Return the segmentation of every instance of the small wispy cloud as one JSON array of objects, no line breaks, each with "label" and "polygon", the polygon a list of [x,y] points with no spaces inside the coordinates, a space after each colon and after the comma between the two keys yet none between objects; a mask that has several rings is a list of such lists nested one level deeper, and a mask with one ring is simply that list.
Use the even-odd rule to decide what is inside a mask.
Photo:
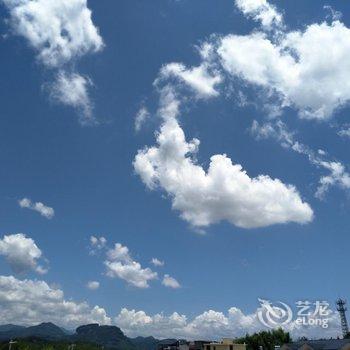
[{"label": "small wispy cloud", "polygon": [[176,289],[181,288],[181,286],[179,282],[174,278],[167,274],[165,274],[163,278],[162,284],[166,287]]},{"label": "small wispy cloud", "polygon": [[162,261],[157,258],[153,258],[152,257],[151,262],[154,266],[159,266],[157,267],[163,266],[165,265],[164,261]]},{"label": "small wispy cloud", "polygon": [[136,132],[140,131],[144,123],[149,119],[150,115],[150,114],[146,107],[142,106],[138,111],[135,117],[135,121],[134,125],[135,129]]},{"label": "small wispy cloud", "polygon": [[18,201],[20,207],[22,208],[26,208],[37,212],[42,216],[43,216],[48,219],[52,219],[54,217],[55,213],[53,208],[46,205],[41,202],[33,202],[28,198],[24,198]]},{"label": "small wispy cloud", "polygon": [[93,84],[90,78],[81,75],[77,73],[68,73],[61,70],[57,75],[55,81],[47,86],[48,87],[51,100],[76,109],[79,113],[79,120],[82,125],[92,125],[97,123],[97,122],[92,113],[93,109],[93,105],[90,98],[88,90]]},{"label": "small wispy cloud", "polygon": [[89,281],[86,286],[88,289],[92,290],[96,290],[100,287],[100,283],[97,281]]},{"label": "small wispy cloud", "polygon": [[289,149],[306,157],[311,164],[319,168],[326,169],[330,174],[321,176],[318,187],[315,193],[315,197],[322,199],[331,186],[337,186],[344,189],[350,189],[350,175],[347,171],[345,165],[338,161],[328,159],[327,154],[324,150],[320,149],[316,152],[306,145],[296,140],[295,139],[295,133],[288,130],[286,124],[279,120],[274,122],[268,122],[261,124],[254,120],[250,129],[251,134],[258,140],[271,138],[276,140],[283,148]]},{"label": "small wispy cloud", "polygon": [[89,253],[90,255],[94,255],[99,251],[105,248],[107,243],[107,239],[104,237],[103,236],[97,237],[93,235],[91,235],[90,238],[90,242]]}]

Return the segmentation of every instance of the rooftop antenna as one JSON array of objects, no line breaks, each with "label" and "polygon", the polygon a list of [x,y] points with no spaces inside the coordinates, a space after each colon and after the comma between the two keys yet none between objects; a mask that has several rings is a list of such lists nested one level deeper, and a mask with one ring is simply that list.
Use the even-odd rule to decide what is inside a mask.
[{"label": "rooftop antenna", "polygon": [[346,305],[345,307],[346,302],[344,299],[340,299],[340,297],[336,302],[338,312],[339,312],[341,322],[341,326],[342,330],[343,338],[345,338],[349,332],[349,330],[345,312],[347,311]]}]

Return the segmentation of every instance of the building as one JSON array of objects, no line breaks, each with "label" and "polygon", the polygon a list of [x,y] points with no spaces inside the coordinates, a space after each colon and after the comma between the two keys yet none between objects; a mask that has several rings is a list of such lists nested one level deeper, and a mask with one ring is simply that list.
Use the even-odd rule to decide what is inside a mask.
[{"label": "building", "polygon": [[211,343],[211,341],[200,340],[196,340],[194,341],[190,341],[189,344],[189,350],[204,350],[206,345]]},{"label": "building", "polygon": [[350,339],[329,339],[327,340],[312,340],[300,341],[287,344],[285,344],[279,349],[282,350],[350,350]]},{"label": "building", "polygon": [[234,339],[227,338],[223,338],[221,342],[212,342],[208,344],[204,344],[203,346],[203,350],[246,350],[246,344],[239,344],[235,343]]},{"label": "building", "polygon": [[164,340],[159,343],[157,347],[157,350],[189,350],[189,343],[185,340],[176,340],[178,341],[170,340]]}]

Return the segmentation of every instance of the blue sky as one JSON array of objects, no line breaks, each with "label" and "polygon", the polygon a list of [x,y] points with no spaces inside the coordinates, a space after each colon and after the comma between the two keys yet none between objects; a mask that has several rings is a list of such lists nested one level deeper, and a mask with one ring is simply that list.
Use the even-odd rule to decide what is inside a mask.
[{"label": "blue sky", "polygon": [[[281,0],[277,5],[266,3],[254,12],[244,11],[244,2],[199,0],[109,1],[74,1],[83,14],[73,19],[59,8],[67,2],[60,0],[55,8],[43,0],[25,0],[22,7],[36,16],[22,19],[15,0],[1,0],[1,63],[0,176],[1,259],[0,264],[3,288],[9,288],[9,275],[14,278],[9,294],[32,283],[47,283],[47,287],[65,294],[64,299],[79,304],[84,311],[72,323],[62,316],[56,322],[71,328],[80,323],[94,321],[118,324],[128,334],[164,336],[212,337],[259,329],[253,317],[259,298],[284,301],[292,305],[297,300],[327,300],[332,304],[337,297],[350,295],[350,286],[346,278],[349,222],[348,134],[347,115],[350,96],[346,83],[350,70],[346,61],[349,4],[338,1],[331,2],[333,12],[321,1],[302,3]],[[146,150],[143,160],[156,171],[153,187],[148,188],[145,174],[135,166],[135,155],[146,147],[157,146],[155,135],[166,124],[185,134],[187,144],[194,137],[201,141],[196,154],[180,156],[179,164],[191,159],[188,171],[208,170],[211,155],[224,154],[247,172],[249,178],[240,183],[240,176],[226,179],[229,189],[222,189],[219,181],[203,191],[196,173],[188,175],[194,184],[187,187],[167,174],[183,177],[186,170],[168,159],[150,160]],[[158,278],[149,278],[141,288],[119,271],[108,269],[106,261],[115,262],[123,271],[133,263],[140,264],[141,274],[158,274]],[[6,322],[33,323],[48,320],[51,316],[40,311],[31,316],[25,310],[10,317],[10,307],[0,294]],[[73,23],[71,42],[55,48],[57,37],[50,25],[67,19]],[[232,34],[254,44],[246,51],[240,42],[228,42],[228,58],[219,54],[223,39]],[[247,329],[240,320],[232,327],[228,310],[237,307],[251,320]],[[129,248],[129,257],[114,259],[107,257],[116,242]],[[307,40],[305,33],[314,25],[321,30],[323,24],[333,46],[323,42],[324,33]],[[40,42],[27,28],[36,21],[50,34]],[[159,107],[169,104],[169,100],[181,104],[174,117],[162,112]],[[135,118],[142,108],[148,116],[139,131],[135,131]],[[53,217],[47,218],[41,209],[30,210],[38,201],[55,211]],[[107,242],[101,249],[91,246],[90,236],[106,238]],[[262,174],[281,181],[277,184],[259,180],[253,186],[250,180]],[[166,274],[177,280],[180,288],[172,288],[161,283]],[[202,67],[202,76],[183,78],[194,67]],[[229,324],[219,335],[213,327],[223,321],[224,316]],[[212,46],[210,57],[199,56],[206,43]],[[297,44],[287,35],[296,30],[303,38]],[[163,312],[162,332],[153,316]],[[85,287],[89,281],[100,282],[96,291]],[[260,40],[269,41],[273,50],[265,52]],[[267,9],[276,13],[267,12],[268,23],[262,23],[260,16]],[[152,257],[164,261],[164,266],[152,266]],[[166,65],[173,62],[184,64],[173,71]],[[272,218],[268,209],[275,204],[279,208]],[[90,310],[95,304],[101,308],[98,317]],[[24,197],[33,201],[21,207],[18,202]],[[294,53],[306,56],[291,64]],[[205,327],[191,322],[203,320],[212,326]],[[248,189],[232,193],[228,190],[235,186]],[[211,85],[204,77],[217,78],[217,83]],[[52,16],[52,21],[44,21],[40,13]],[[79,37],[80,28],[86,29],[84,40]],[[123,308],[140,313],[121,314]],[[131,317],[137,317],[136,327],[130,324]],[[244,219],[237,212],[246,207]],[[212,202],[208,198],[214,194],[219,196]],[[331,185],[322,187],[322,178]],[[36,2],[37,8],[25,7]],[[47,56],[42,53],[52,47]]]}]

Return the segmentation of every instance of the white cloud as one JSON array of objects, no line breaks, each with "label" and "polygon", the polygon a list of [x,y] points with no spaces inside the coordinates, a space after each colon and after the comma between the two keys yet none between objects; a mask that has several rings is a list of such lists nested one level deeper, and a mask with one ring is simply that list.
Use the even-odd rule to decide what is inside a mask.
[{"label": "white cloud", "polygon": [[175,289],[181,288],[181,286],[179,282],[174,278],[170,276],[167,274],[165,274],[163,278],[162,283],[165,287],[167,287]]},{"label": "white cloud", "polygon": [[181,315],[176,312],[169,316],[165,316],[162,314],[157,314],[153,316],[149,316],[143,311],[129,310],[124,307],[114,321],[116,325],[120,327],[129,337],[140,336],[148,336],[152,335],[159,339],[174,337],[185,338],[184,329],[187,323],[187,319],[185,315]]},{"label": "white cloud", "polygon": [[110,277],[115,278],[119,278],[126,281],[130,285],[139,288],[149,288],[149,281],[157,279],[158,275],[149,268],[142,268],[141,264],[133,260],[129,253],[129,249],[125,246],[121,245],[120,243],[116,243],[113,249],[109,249],[106,255],[107,259],[104,263],[107,270],[106,274]]},{"label": "white cloud", "polygon": [[91,323],[110,324],[111,320],[106,314],[105,310],[99,306],[91,307],[85,302],[75,302],[64,298],[64,294],[62,290],[50,287],[45,281],[24,279],[22,280],[17,279],[12,276],[0,276],[0,318],[3,323],[8,323],[24,325],[34,325],[43,322],[53,322],[58,325],[71,329],[83,324]]},{"label": "white cloud", "polygon": [[53,218],[55,213],[53,208],[46,205],[40,202],[37,202],[33,203],[30,199],[26,198],[24,198],[18,201],[18,202],[21,208],[27,208],[35,211],[39,213],[46,218],[49,219]]},{"label": "white cloud", "polygon": [[[194,67],[187,69],[183,64],[179,63],[170,63],[162,67],[159,74],[159,77],[156,79],[155,84],[158,85],[160,81],[167,80],[172,77],[179,79],[183,83],[190,87],[195,93],[197,98],[207,98],[217,96],[219,95],[218,91],[214,88],[222,81],[222,78],[217,70],[211,70],[211,73],[209,70],[210,65],[206,62],[197,67]],[[206,54],[205,57],[209,57]]]},{"label": "white cloud", "polygon": [[90,236],[90,254],[93,255],[99,250],[106,249],[106,259],[104,262],[106,269],[106,275],[112,278],[119,278],[125,281],[130,285],[139,288],[149,288],[149,281],[159,278],[158,275],[149,268],[142,268],[141,264],[133,259],[129,251],[129,248],[119,243],[115,243],[114,248],[107,248],[107,240],[103,237]]},{"label": "white cloud", "polygon": [[151,262],[153,265],[158,267],[163,266],[165,265],[164,261],[162,261],[156,258],[152,258],[151,261]]},{"label": "white cloud", "polygon": [[86,286],[88,289],[92,290],[96,290],[100,287],[100,283],[97,281],[89,281]]},{"label": "white cloud", "polygon": [[330,17],[333,21],[340,20],[342,17],[342,13],[339,11],[333,9],[332,6],[328,5],[324,5],[323,8],[325,10],[329,12],[329,15],[326,17]]},{"label": "white cloud", "polygon": [[[130,337],[151,335],[157,338],[217,339],[224,337],[236,337],[264,329],[257,319],[256,311],[246,314],[236,307],[231,307],[225,313],[213,310],[208,310],[190,319],[185,315],[175,312],[169,315],[161,313],[150,315],[143,311],[130,310],[123,308],[113,322],[104,309],[98,306],[91,307],[87,302],[78,302],[66,299],[62,290],[49,286],[45,281],[28,279],[20,280],[12,276],[0,276],[0,319],[5,323],[24,325],[33,325],[43,322],[52,322],[68,329],[72,329],[80,325],[89,323],[110,324],[116,324]],[[338,314],[332,310],[329,320],[329,328],[325,329],[318,327],[298,327],[294,322],[284,329],[291,331],[292,335],[296,340],[299,336],[306,336],[310,338],[323,338],[340,336],[340,324]]]},{"label": "white cloud", "polygon": [[338,132],[337,134],[342,137],[350,137],[350,127],[348,125],[344,125]]},{"label": "white cloud", "polygon": [[[158,274],[149,268],[143,268],[140,263],[134,260],[131,255],[128,247],[124,246],[120,243],[115,243],[113,248],[108,248],[106,239],[103,237],[90,236],[91,249],[92,254],[96,254],[96,250],[106,249],[106,258],[104,262],[106,269],[106,276],[113,278],[118,278],[126,281],[128,285],[138,288],[148,288],[150,281],[158,279]],[[162,280],[162,284],[168,287],[175,288],[179,288],[180,284],[173,278],[166,274]],[[155,266],[164,266],[164,262],[156,258],[152,258],[151,263]]]},{"label": "white cloud", "polygon": [[280,35],[277,40],[269,38],[265,33],[257,32],[245,36],[235,35],[227,35],[219,40],[217,51],[219,55],[223,68],[231,77],[241,79],[255,86],[262,88],[269,103],[277,105],[282,108],[286,106],[290,106],[297,109],[301,117],[312,119],[329,119],[335,111],[347,104],[350,98],[350,88],[347,82],[350,75],[350,65],[346,59],[350,48],[350,29],[337,20],[329,24],[325,22],[318,24],[311,24],[302,31],[286,32]]},{"label": "white cloud", "polygon": [[295,142],[294,139],[294,134],[287,129],[286,124],[279,120],[275,122],[268,122],[260,124],[254,119],[252,125],[250,129],[251,134],[258,140],[264,139],[273,138],[280,142],[283,147],[292,148]]},{"label": "white cloud", "polygon": [[107,252],[107,259],[110,260],[116,260],[121,261],[127,263],[127,262],[131,262],[132,260],[131,256],[130,256],[128,247],[121,245],[123,244],[117,243],[116,243],[113,249],[109,249]]},{"label": "white cloud", "polygon": [[321,166],[330,171],[330,175],[322,176],[319,182],[320,184],[316,192],[316,197],[323,198],[325,193],[327,192],[330,186],[336,185],[344,189],[350,189],[350,174],[346,171],[344,166],[342,163],[333,161],[320,161],[320,166]]},{"label": "white cloud", "polygon": [[107,275],[110,277],[117,277],[126,281],[130,285],[139,288],[149,288],[149,281],[157,278],[157,273],[152,271],[150,268],[142,268],[140,263],[133,261],[129,263],[124,263],[117,261],[104,261],[107,268]]},{"label": "white cloud", "polygon": [[42,252],[35,243],[33,239],[26,237],[23,233],[14,234],[6,235],[0,240],[0,255],[4,256],[6,260],[15,273],[20,274],[27,272],[31,270],[41,274],[47,273],[47,269],[38,264],[39,261],[42,257]]},{"label": "white cloud", "polygon": [[100,51],[105,46],[97,28],[92,21],[91,13],[86,0],[1,0],[9,10],[11,27],[14,34],[24,37],[37,54],[38,61],[47,67],[55,70],[59,69],[55,82],[43,85],[49,88],[50,96],[59,103],[78,109],[80,116],[79,120],[83,125],[90,124],[95,120],[92,116],[92,103],[87,89],[92,85],[91,79],[74,72],[68,72],[68,64],[72,70],[77,59],[86,54]]},{"label": "white cloud", "polygon": [[285,124],[279,120],[272,122],[268,122],[260,124],[254,119],[250,131],[258,139],[264,139],[271,138],[275,139],[280,143],[282,147],[292,150],[307,157],[310,163],[315,166],[328,170],[330,174],[321,176],[318,187],[315,194],[317,198],[322,199],[331,186],[337,186],[344,189],[350,189],[350,174],[346,171],[345,167],[341,162],[328,160],[326,157],[327,153],[322,150],[318,150],[317,154],[306,145],[295,140],[294,133],[290,132]]},{"label": "white cloud", "polygon": [[90,235],[90,244],[93,249],[97,249],[100,250],[106,247],[107,242],[106,238],[102,236],[98,237],[92,235],[91,237]]},{"label": "white cloud", "polygon": [[150,116],[150,114],[147,109],[147,108],[143,106],[143,107],[140,108],[135,117],[135,124],[134,124],[136,132],[140,131],[143,125]]},{"label": "white cloud", "polygon": [[225,220],[237,226],[245,228],[263,227],[274,224],[291,222],[304,223],[310,222],[314,215],[309,205],[303,201],[294,186],[284,184],[278,179],[273,179],[265,175],[260,175],[254,178],[249,177],[239,164],[234,164],[225,154],[212,156],[207,170],[196,163],[195,157],[200,142],[197,138],[187,142],[184,133],[176,119],[178,113],[179,103],[171,89],[165,91],[161,99],[160,115],[164,118],[164,122],[157,136],[157,145],[139,151],[135,158],[134,165],[135,171],[149,189],[162,188],[172,199],[172,205],[174,209],[179,211],[182,218],[196,227],[204,227]]},{"label": "white cloud", "polygon": [[[257,317],[257,313],[245,314],[237,307],[230,307],[226,313],[210,310],[206,311],[190,320],[185,315],[181,315],[175,312],[169,316],[162,314],[148,315],[143,311],[129,310],[124,307],[114,321],[127,335],[132,337],[140,335],[145,336],[151,335],[157,338],[175,338],[198,339],[219,339],[225,337],[236,337],[243,336],[247,333],[253,333],[262,330],[267,330],[260,323]],[[340,330],[338,316],[336,312],[332,312],[329,318],[329,328],[325,329],[314,326],[299,326],[293,322],[284,329],[290,331],[294,339],[296,339],[301,336],[306,336],[312,338],[319,338],[336,337],[340,335]]]},{"label": "white cloud", "polygon": [[91,125],[97,123],[92,114],[93,107],[89,95],[88,88],[93,84],[89,78],[76,73],[69,73],[62,71],[56,76],[56,80],[49,86],[50,95],[51,99],[64,105],[72,107],[78,110],[80,116],[79,120],[82,125]]},{"label": "white cloud", "polygon": [[[332,14],[332,22],[313,23],[295,31],[288,31],[283,23],[283,16],[265,0],[235,0],[236,6],[247,16],[261,22],[263,27],[273,31],[255,31],[247,35],[213,36],[199,47],[201,62],[198,66],[188,67],[182,63],[170,63],[162,67],[154,83],[160,92],[161,106],[158,112],[165,120],[157,136],[158,145],[139,151],[134,162],[135,170],[149,189],[162,188],[173,198],[173,208],[180,211],[182,217],[193,225],[199,227],[223,220],[227,220],[241,227],[256,227],[285,222],[309,222],[312,217],[311,208],[301,200],[294,187],[286,186],[280,181],[264,176],[250,178],[239,165],[234,165],[226,155],[213,155],[208,170],[196,164],[195,156],[198,150],[199,140],[186,141],[184,134],[177,120],[180,101],[187,101],[187,94],[182,91],[183,86],[190,87],[195,97],[202,98],[218,96],[223,93],[230,97],[235,94],[244,106],[250,103],[242,90],[249,88],[263,101],[263,109],[276,118],[287,106],[296,109],[301,118],[324,120],[331,118],[337,110],[347,105],[350,99],[350,65],[346,57],[350,49],[350,29],[340,21],[340,14],[328,7]],[[294,133],[289,134],[277,122],[271,127],[268,122],[261,126],[257,137],[274,137],[284,146],[306,156],[313,165],[327,170],[329,174],[321,177],[315,196],[320,197],[333,185],[343,188],[349,188],[350,176],[341,162],[327,159],[326,154],[316,153],[305,145],[294,140]],[[219,186],[221,191],[217,191],[212,177],[217,176],[218,170],[226,171],[225,184],[244,180],[251,193],[272,187],[278,192],[270,191],[266,205],[267,210],[258,221],[247,219],[254,211],[247,211],[245,205],[256,209],[261,203],[249,197],[240,202],[239,192]],[[294,194],[286,202],[293,203],[293,210],[287,209],[286,204],[275,202],[273,196],[282,189]],[[350,133],[346,125],[337,133],[346,138]],[[242,208],[246,217],[242,222],[234,215]],[[276,209],[277,204],[282,215],[270,215],[270,208]],[[177,98],[170,98],[166,91],[172,90],[177,92]],[[292,218],[283,217],[285,208],[290,213],[296,211]]]},{"label": "white cloud", "polygon": [[269,28],[273,25],[278,26],[283,26],[283,17],[277,10],[274,6],[270,4],[265,0],[235,0],[235,4],[238,8],[244,15],[252,18],[256,21],[260,21],[263,26]]},{"label": "white cloud", "polygon": [[57,67],[89,52],[97,52],[103,48],[103,41],[99,33],[97,28],[93,23],[91,17],[91,11],[88,9],[86,0],[58,0],[54,1],[48,0],[2,0],[10,12],[10,17],[12,29],[16,35],[23,36],[36,51],[38,55],[38,59],[47,66],[52,67]]},{"label": "white cloud", "polygon": [[[339,14],[333,11],[332,22],[313,23],[300,30],[292,31],[287,31],[283,24],[283,18],[276,8],[265,0],[235,0],[236,6],[246,15],[262,22],[263,26],[275,30],[271,32],[255,31],[247,35],[240,35],[212,36],[210,40],[204,43],[200,49],[201,61],[199,65],[187,68],[183,63],[171,63],[163,66],[156,81],[166,81],[171,82],[171,77],[175,77],[183,85],[191,87],[196,97],[211,97],[218,96],[222,92],[228,91],[232,93],[232,88],[239,86],[238,91],[244,86],[254,87],[258,97],[263,99],[265,109],[272,115],[280,115],[285,107],[291,107],[297,110],[301,118],[325,120],[331,117],[339,109],[347,105],[350,99],[350,87],[348,83],[350,72],[350,65],[347,60],[347,56],[350,49],[350,29],[339,20]],[[218,91],[218,83],[224,83],[220,85],[222,91]]]}]

